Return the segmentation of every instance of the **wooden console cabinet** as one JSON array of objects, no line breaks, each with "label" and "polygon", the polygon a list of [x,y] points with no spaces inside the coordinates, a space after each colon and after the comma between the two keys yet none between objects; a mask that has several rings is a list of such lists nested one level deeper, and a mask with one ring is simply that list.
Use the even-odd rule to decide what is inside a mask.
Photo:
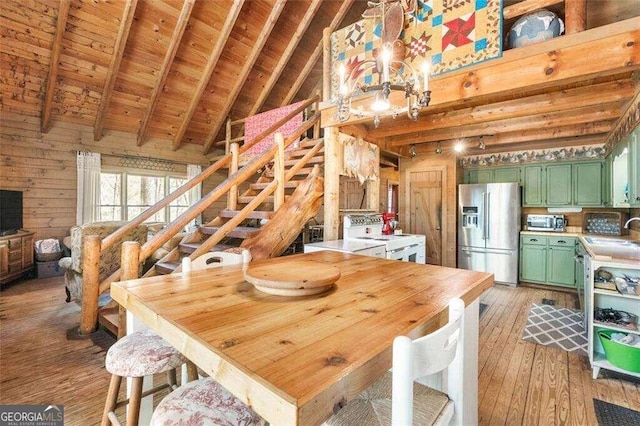
[{"label": "wooden console cabinet", "polygon": [[19,231],[18,233],[11,235],[0,237],[0,284],[6,283],[21,276],[22,274],[31,270],[34,265],[34,232]]}]

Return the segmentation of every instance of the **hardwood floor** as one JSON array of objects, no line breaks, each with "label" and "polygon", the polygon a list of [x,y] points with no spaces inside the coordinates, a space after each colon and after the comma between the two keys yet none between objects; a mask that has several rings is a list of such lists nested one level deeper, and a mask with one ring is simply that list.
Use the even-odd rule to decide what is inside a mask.
[{"label": "hardwood floor", "polygon": [[[640,411],[640,386],[624,380],[614,379],[591,380],[591,370],[585,357],[520,340],[530,304],[545,298],[555,299],[560,306],[575,307],[575,297],[565,293],[522,287],[516,289],[497,285],[480,298],[488,307],[480,319],[479,390],[480,424],[532,425],[549,424],[596,425],[592,397]],[[115,340],[102,330],[89,339],[74,340],[67,338],[67,331],[78,325],[80,307],[73,303],[65,303],[62,277],[18,282],[3,289],[0,295],[0,404],[65,404],[65,425],[81,426],[99,424],[110,375],[104,370],[104,359],[107,349]]]}]

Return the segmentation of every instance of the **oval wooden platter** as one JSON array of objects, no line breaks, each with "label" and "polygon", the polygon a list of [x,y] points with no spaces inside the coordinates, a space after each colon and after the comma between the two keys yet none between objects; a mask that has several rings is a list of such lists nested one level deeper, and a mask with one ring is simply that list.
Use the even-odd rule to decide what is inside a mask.
[{"label": "oval wooden platter", "polygon": [[337,267],[321,263],[305,260],[293,260],[286,263],[286,268],[281,265],[250,265],[244,272],[244,277],[246,281],[252,284],[259,290],[265,293],[282,296],[302,296],[318,294],[329,290],[342,274]]}]

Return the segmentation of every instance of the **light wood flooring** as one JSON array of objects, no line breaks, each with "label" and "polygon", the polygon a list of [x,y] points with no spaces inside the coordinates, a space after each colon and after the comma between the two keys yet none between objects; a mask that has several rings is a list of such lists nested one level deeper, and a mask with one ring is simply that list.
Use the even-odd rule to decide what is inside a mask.
[{"label": "light wood flooring", "polygon": [[[556,299],[559,306],[575,307],[575,296],[564,293],[521,287],[516,289],[497,285],[480,298],[489,305],[480,321],[479,398],[481,424],[532,425],[554,425],[597,425],[591,398],[596,398],[640,411],[640,386],[624,380],[614,379],[591,380],[591,371],[586,358],[556,349],[522,341],[520,337],[531,304],[545,298]],[[105,350],[115,341],[102,330],[90,339],[68,340],[67,331],[78,325],[79,305],[65,302],[62,277],[18,282],[4,288],[0,294],[0,404],[65,404],[65,425],[90,425],[99,424],[109,379],[104,367]]]}]

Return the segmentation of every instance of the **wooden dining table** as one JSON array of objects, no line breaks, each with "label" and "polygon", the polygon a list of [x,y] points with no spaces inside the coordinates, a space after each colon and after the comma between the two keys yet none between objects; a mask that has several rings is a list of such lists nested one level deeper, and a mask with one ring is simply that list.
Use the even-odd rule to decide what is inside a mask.
[{"label": "wooden dining table", "polygon": [[[493,274],[328,251],[321,251],[199,271],[166,275],[112,283],[111,294],[131,315],[155,331],[207,373],[273,425],[319,425],[379,378],[392,366],[392,340],[400,334],[414,338],[430,333],[448,321],[448,301],[456,296],[464,300],[466,307],[464,327],[465,367],[463,372],[458,372],[465,387],[465,401],[458,411],[463,424],[477,423],[478,297],[493,284]],[[322,294],[307,296],[281,296],[264,294],[245,280],[244,272],[266,265],[280,265],[289,277],[302,260],[340,269],[340,276],[332,287]]]}]

